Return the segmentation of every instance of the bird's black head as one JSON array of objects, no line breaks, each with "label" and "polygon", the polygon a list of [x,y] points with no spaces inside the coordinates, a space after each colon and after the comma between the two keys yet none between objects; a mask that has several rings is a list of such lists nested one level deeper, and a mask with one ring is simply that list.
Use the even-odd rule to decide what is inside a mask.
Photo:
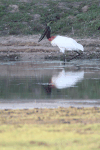
[{"label": "bird's black head", "polygon": [[50,37],[51,30],[49,26],[50,25],[52,21],[50,21],[46,26],[46,27],[43,32],[41,36],[38,41],[39,42],[46,36],[48,40]]}]

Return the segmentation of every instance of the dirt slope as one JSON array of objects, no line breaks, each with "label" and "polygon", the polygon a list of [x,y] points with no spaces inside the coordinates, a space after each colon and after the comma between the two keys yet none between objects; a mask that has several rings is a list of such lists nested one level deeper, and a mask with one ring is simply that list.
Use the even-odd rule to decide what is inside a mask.
[{"label": "dirt slope", "polygon": [[[39,44],[38,42],[38,38],[39,40],[40,35],[33,35],[31,36],[14,36],[0,37],[0,51],[1,57],[4,56],[8,57],[12,54],[14,55],[19,54],[21,55],[21,59],[25,59],[24,60],[32,58],[32,59],[39,58],[44,58],[49,56],[50,57],[56,56],[60,56],[61,54],[58,47],[52,47],[51,43],[46,39],[42,40]],[[84,46],[84,52],[82,56],[82,58],[99,58],[100,56],[100,39],[75,39],[74,37],[75,40]],[[72,55],[73,55],[72,51],[71,54]],[[17,57],[16,58],[17,60]]]}]

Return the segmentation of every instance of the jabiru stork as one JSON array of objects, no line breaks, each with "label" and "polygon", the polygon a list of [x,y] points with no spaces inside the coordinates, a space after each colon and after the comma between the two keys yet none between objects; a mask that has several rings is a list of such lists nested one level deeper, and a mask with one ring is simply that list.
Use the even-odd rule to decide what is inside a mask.
[{"label": "jabiru stork", "polygon": [[39,42],[46,36],[49,41],[51,42],[52,46],[58,46],[59,50],[60,48],[60,53],[61,51],[64,55],[64,63],[65,61],[65,51],[75,51],[75,52],[79,54],[71,59],[69,60],[71,60],[80,55],[81,53],[78,51],[84,51],[84,49],[82,45],[78,43],[73,39],[68,37],[57,35],[58,36],[53,36],[49,35],[51,34],[51,31],[50,26],[49,26],[52,21],[51,22],[47,24],[45,29],[43,33],[39,39],[38,42]]}]

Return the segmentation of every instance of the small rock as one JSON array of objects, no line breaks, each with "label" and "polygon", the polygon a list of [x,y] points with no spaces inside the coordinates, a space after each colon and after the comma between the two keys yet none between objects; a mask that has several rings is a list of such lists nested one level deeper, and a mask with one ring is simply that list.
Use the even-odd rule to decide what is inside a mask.
[{"label": "small rock", "polygon": [[22,22],[22,24],[27,25],[29,23],[26,22]]},{"label": "small rock", "polygon": [[87,12],[89,7],[88,6],[87,4],[86,6],[82,7],[82,12]]},{"label": "small rock", "polygon": [[31,3],[33,1],[31,0],[17,0],[20,2]]},{"label": "small rock", "polygon": [[40,20],[40,17],[42,17],[38,14],[34,14],[33,17],[34,20],[37,21],[35,20]]},{"label": "small rock", "polygon": [[71,20],[75,18],[74,16],[70,15],[69,14],[68,19],[72,19]]},{"label": "small rock", "polygon": [[69,10],[71,9],[68,7],[67,6],[67,2],[59,2],[58,5],[59,8]]},{"label": "small rock", "polygon": [[18,5],[9,5],[9,8],[13,9],[9,12],[12,12],[10,13],[19,12],[19,10]]}]

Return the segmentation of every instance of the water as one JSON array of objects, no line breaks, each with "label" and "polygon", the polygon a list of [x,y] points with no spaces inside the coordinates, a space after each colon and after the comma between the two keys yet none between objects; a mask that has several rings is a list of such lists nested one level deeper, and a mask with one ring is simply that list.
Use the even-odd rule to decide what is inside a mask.
[{"label": "water", "polygon": [[16,61],[4,62],[0,62],[0,109],[11,108],[23,108],[44,107],[51,107],[49,108],[55,107],[62,106],[60,107],[71,106],[99,106],[100,104],[100,100],[99,102],[100,96],[100,60],[80,60],[74,61],[68,62],[64,65],[63,62],[59,61],[40,61],[26,62]]}]

